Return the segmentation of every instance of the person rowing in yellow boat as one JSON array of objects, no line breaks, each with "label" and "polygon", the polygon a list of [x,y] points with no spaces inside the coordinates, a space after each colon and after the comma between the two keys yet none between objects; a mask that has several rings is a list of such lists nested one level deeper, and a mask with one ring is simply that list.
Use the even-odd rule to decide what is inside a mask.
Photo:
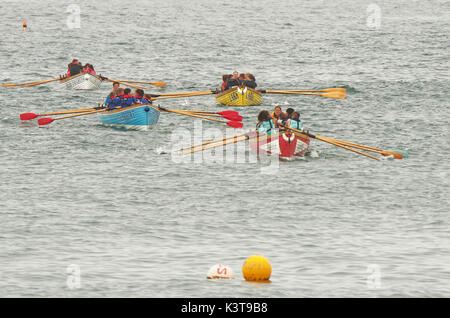
[{"label": "person rowing in yellow boat", "polygon": [[231,79],[229,75],[224,75],[223,78],[222,90],[227,90],[235,86],[246,86],[255,89],[257,85],[256,82],[254,75],[250,73],[246,73],[246,74],[243,73],[239,74],[236,70],[231,77]]},{"label": "person rowing in yellow boat", "polygon": [[253,89],[255,89],[257,85],[256,82],[256,80],[253,74],[249,73],[246,73],[245,76],[243,83],[244,85]]}]

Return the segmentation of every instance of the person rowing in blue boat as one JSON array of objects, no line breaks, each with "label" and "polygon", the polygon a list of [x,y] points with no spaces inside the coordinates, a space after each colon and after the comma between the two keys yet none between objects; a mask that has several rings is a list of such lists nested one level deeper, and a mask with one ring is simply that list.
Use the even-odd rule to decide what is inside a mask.
[{"label": "person rowing in blue boat", "polygon": [[108,105],[117,94],[117,92],[120,87],[120,83],[118,82],[114,82],[113,85],[113,90],[107,97],[104,104],[107,105]]},{"label": "person rowing in blue boat", "polygon": [[122,105],[122,98],[124,94],[124,89],[122,88],[118,88],[116,92],[115,96],[111,96],[108,103],[105,105],[107,105],[107,109],[109,110],[121,107]]},{"label": "person rowing in blue boat", "polygon": [[121,103],[122,108],[128,107],[134,104],[135,99],[133,95],[131,93],[131,89],[127,88],[125,90],[124,88],[124,93],[122,97],[121,95],[122,105]]},{"label": "person rowing in blue boat", "polygon": [[265,110],[262,110],[258,115],[258,122],[256,126],[258,133],[265,133],[268,135],[270,135],[275,127],[274,121],[269,112]]},{"label": "person rowing in blue boat", "polygon": [[134,104],[152,104],[152,101],[150,96],[147,95],[149,94],[144,94],[144,91],[141,89],[136,89],[134,98],[135,98]]}]

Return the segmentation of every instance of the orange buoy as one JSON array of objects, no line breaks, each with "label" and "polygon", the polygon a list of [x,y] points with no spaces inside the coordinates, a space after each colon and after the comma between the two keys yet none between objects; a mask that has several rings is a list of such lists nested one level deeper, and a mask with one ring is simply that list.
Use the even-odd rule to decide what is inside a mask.
[{"label": "orange buoy", "polygon": [[269,279],[271,275],[272,270],[270,262],[263,256],[259,255],[253,255],[246,260],[242,268],[243,276],[247,281],[260,282],[270,282]]}]

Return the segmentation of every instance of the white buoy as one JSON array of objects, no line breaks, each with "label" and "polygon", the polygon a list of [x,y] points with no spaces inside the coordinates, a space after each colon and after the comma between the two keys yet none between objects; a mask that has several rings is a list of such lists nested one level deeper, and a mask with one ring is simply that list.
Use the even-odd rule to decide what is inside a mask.
[{"label": "white buoy", "polygon": [[216,264],[210,268],[207,275],[207,279],[234,279],[234,274],[232,270],[228,265],[220,264]]}]

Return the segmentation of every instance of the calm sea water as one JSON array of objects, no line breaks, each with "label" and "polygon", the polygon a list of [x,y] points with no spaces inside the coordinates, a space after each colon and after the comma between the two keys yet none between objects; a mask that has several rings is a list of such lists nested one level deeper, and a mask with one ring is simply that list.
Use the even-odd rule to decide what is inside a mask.
[{"label": "calm sea water", "polygon": [[[314,133],[387,149],[398,148],[409,152],[409,159],[375,161],[315,140],[311,141],[311,153],[302,160],[280,162],[275,174],[263,173],[268,161],[240,163],[180,162],[172,154],[172,132],[177,129],[193,132],[199,122],[187,117],[163,113],[156,128],[149,132],[126,131],[102,127],[96,117],[89,116],[58,121],[42,129],[35,123],[20,123],[20,112],[45,112],[94,106],[102,102],[112,87],[104,82],[100,90],[86,92],[66,91],[54,83],[23,89],[1,88],[0,129],[0,296],[5,297],[349,297],[450,297],[449,172],[449,55],[449,1],[253,1],[234,3],[203,1],[74,1],[75,8],[61,1],[1,1],[0,50],[0,82],[27,82],[53,78],[63,73],[72,57],[94,64],[100,74],[111,78],[162,81],[169,85],[161,92],[210,90],[220,84],[220,75],[234,71],[255,73],[260,89],[312,89],[338,86],[348,88],[345,101],[306,96],[265,95],[261,106],[239,109],[247,128],[253,127],[257,113],[278,104],[300,110],[304,125]],[[272,264],[271,284],[245,283],[240,269],[246,258],[254,254],[264,255]],[[221,110],[212,96],[160,102],[170,108]],[[217,262],[230,265],[237,278],[227,281],[207,281],[206,271]],[[80,28],[68,28],[74,24],[77,7],[80,12]],[[22,33],[21,21],[26,20],[31,31]],[[205,122],[202,129],[225,127]]]}]

